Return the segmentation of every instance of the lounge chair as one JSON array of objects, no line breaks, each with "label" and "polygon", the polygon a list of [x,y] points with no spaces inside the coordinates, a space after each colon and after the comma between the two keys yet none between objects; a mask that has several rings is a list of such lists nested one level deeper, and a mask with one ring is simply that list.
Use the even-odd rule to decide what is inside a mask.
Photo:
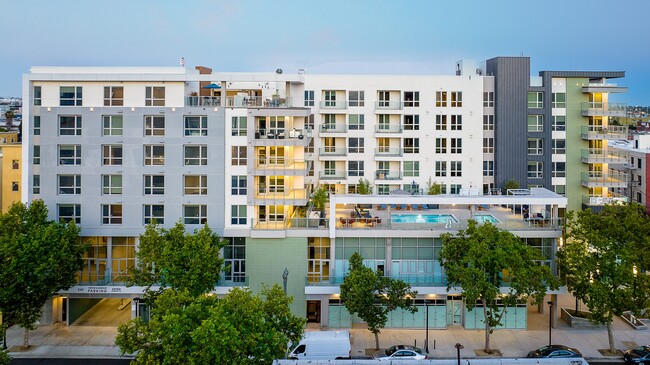
[{"label": "lounge chair", "polygon": [[421,211],[422,209],[423,211],[423,208],[421,204],[418,204],[417,206],[417,210]]},{"label": "lounge chair", "polygon": [[380,208],[382,208],[379,210],[385,210],[387,209],[387,205],[385,204],[380,204]]},{"label": "lounge chair", "polygon": [[428,205],[424,204],[420,206],[425,210],[428,210],[429,209]]},{"label": "lounge chair", "polygon": [[408,210],[408,208],[406,204],[400,204],[402,205],[398,206],[398,209],[404,210]]},{"label": "lounge chair", "polygon": [[398,209],[396,204],[390,204],[391,209],[397,210]]}]

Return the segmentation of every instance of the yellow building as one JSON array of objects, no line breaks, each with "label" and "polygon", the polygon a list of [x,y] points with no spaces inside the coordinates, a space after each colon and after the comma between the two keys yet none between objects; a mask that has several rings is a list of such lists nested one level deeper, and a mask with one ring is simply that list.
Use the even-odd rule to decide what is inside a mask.
[{"label": "yellow building", "polygon": [[13,203],[21,200],[21,180],[22,164],[21,145],[18,141],[18,136],[17,132],[0,132],[0,184],[1,188],[0,195],[0,206],[2,213],[6,212]]}]

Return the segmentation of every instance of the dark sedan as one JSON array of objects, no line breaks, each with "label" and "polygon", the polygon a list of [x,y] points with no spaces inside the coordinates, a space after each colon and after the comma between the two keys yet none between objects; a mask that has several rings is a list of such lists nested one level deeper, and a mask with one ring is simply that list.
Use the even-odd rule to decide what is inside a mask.
[{"label": "dark sedan", "polygon": [[577,349],[568,347],[563,345],[552,345],[542,347],[536,350],[530,351],[527,356],[529,358],[578,358],[583,356]]},{"label": "dark sedan", "polygon": [[633,349],[624,352],[624,357],[626,364],[637,364],[650,365],[650,346],[640,346]]}]

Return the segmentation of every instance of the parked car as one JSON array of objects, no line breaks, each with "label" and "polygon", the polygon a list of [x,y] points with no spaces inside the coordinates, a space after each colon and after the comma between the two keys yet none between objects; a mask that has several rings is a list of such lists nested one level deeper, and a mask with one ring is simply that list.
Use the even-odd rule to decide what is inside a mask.
[{"label": "parked car", "polygon": [[561,358],[582,357],[582,355],[577,349],[568,347],[563,345],[552,345],[542,347],[536,350],[530,351],[527,356],[529,358]]},{"label": "parked car", "polygon": [[650,365],[650,346],[640,346],[633,349],[624,352],[624,359],[627,364],[637,364]]},{"label": "parked car", "polygon": [[414,346],[406,345],[395,345],[388,348],[382,353],[379,354],[378,359],[381,360],[422,360],[428,358],[426,354],[424,354],[423,350]]}]

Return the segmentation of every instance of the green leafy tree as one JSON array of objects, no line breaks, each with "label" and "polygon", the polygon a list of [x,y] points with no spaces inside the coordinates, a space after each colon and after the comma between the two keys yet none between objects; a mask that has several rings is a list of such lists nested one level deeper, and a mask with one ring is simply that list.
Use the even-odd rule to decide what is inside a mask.
[{"label": "green leafy tree", "polygon": [[518,181],[513,178],[511,178],[504,182],[504,188],[506,191],[513,189],[519,189],[520,187],[520,185]]},{"label": "green leafy tree", "polygon": [[610,352],[616,353],[612,324],[614,315],[621,315],[625,311],[631,311],[637,314],[650,306],[650,276],[641,273],[650,271],[650,220],[642,206],[635,204],[606,205],[601,212],[595,213],[590,210],[580,211],[576,215],[571,211],[567,216],[568,224],[567,229],[568,233],[567,242],[558,253],[558,264],[563,277],[566,281],[568,290],[577,298],[583,301],[592,313],[590,319],[593,323],[606,325]]},{"label": "green leafy tree", "polygon": [[15,118],[15,114],[14,111],[10,110],[6,110],[8,111],[5,111],[4,115],[6,122],[7,129],[9,129],[10,130],[13,125],[13,119]]},{"label": "green leafy tree", "polygon": [[17,324],[25,329],[23,347],[29,347],[29,330],[35,329],[35,324],[41,315],[41,309],[48,299],[61,290],[68,289],[76,283],[76,273],[83,268],[82,257],[86,249],[79,238],[79,229],[73,222],[63,223],[48,221],[48,209],[42,200],[35,200],[28,206],[20,202],[12,204],[7,213],[0,215],[0,311],[2,312],[4,337],[7,328]]},{"label": "green leafy tree", "polygon": [[329,198],[329,195],[327,189],[323,186],[318,186],[314,191],[311,198],[313,205],[315,209],[320,210],[324,209],[327,202]]},{"label": "green leafy tree", "polygon": [[[539,303],[543,300],[548,288],[556,290],[559,284],[549,267],[537,264],[542,258],[540,251],[527,245],[518,237],[507,231],[502,230],[487,222],[480,224],[470,219],[467,230],[460,230],[455,237],[448,233],[442,235],[442,250],[440,256],[440,261],[447,277],[447,291],[457,287],[461,289],[468,311],[475,309],[477,301],[483,302],[483,310],[485,330],[485,352],[490,354],[490,335],[496,327],[500,325],[507,308],[515,305],[527,297],[532,297],[535,303]],[[502,285],[507,272],[508,288]],[[505,294],[501,294],[504,289],[508,290]],[[497,304],[498,298],[502,305]]]},{"label": "green leafy tree", "polygon": [[360,194],[364,195],[368,195],[372,193],[372,188],[373,188],[368,179],[360,178],[357,187],[357,192]]},{"label": "green leafy tree", "polygon": [[2,350],[0,350],[0,365],[10,365],[11,361],[12,358],[8,355],[8,353]]},{"label": "green leafy tree", "polygon": [[376,349],[379,349],[379,332],[384,328],[388,318],[388,313],[399,308],[415,313],[417,309],[412,300],[417,295],[417,291],[412,291],[410,285],[402,281],[385,277],[381,271],[377,272],[363,265],[363,259],[360,254],[355,253],[349,258],[350,270],[340,287],[341,298],[347,310],[352,314],[357,314],[359,318],[366,322],[369,330],[375,335]]},{"label": "green leafy tree", "polygon": [[292,315],[289,308],[292,298],[287,296],[279,286],[270,288],[264,288],[260,295],[254,295],[247,289],[235,288],[222,299],[207,295],[194,297],[186,291],[167,290],[157,297],[152,308],[150,322],[145,322],[138,318],[119,326],[116,343],[124,354],[137,352],[135,362],[139,364],[266,364],[284,356],[289,341],[298,341],[301,337],[305,320]]},{"label": "green leafy tree", "polygon": [[437,195],[441,194],[442,190],[442,187],[440,183],[432,181],[431,176],[427,181],[426,190],[426,194],[429,195]]}]

